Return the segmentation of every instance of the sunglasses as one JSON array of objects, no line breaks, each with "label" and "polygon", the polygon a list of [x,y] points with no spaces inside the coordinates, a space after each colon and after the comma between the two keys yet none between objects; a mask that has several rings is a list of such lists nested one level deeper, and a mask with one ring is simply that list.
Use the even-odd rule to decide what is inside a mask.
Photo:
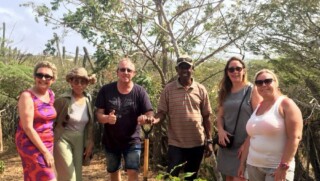
[{"label": "sunglasses", "polygon": [[192,66],[186,63],[183,63],[179,65],[178,68],[181,69],[190,69]]},{"label": "sunglasses", "polygon": [[35,76],[36,78],[43,79],[44,76],[45,80],[52,80],[53,78],[53,76],[46,74],[40,73],[36,73]]},{"label": "sunglasses", "polygon": [[119,68],[118,70],[121,72],[126,72],[130,73],[134,71],[133,70],[128,68]]},{"label": "sunglasses", "polygon": [[230,67],[226,69],[228,70],[227,71],[231,73],[236,72],[234,71],[240,72],[244,69],[241,67]]},{"label": "sunglasses", "polygon": [[88,84],[88,80],[84,79],[80,79],[74,78],[73,80],[72,78],[72,83],[76,85],[81,84],[81,85],[85,85]]},{"label": "sunglasses", "polygon": [[269,78],[271,79],[257,80],[255,81],[255,85],[259,87],[263,85],[263,84],[268,85],[270,85],[273,81],[273,79]]}]

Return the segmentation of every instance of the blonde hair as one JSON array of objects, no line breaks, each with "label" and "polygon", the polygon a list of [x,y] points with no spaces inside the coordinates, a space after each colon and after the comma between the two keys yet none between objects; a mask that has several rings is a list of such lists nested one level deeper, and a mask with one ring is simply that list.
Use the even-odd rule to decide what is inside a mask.
[{"label": "blonde hair", "polygon": [[257,80],[257,77],[263,73],[267,73],[271,75],[273,77],[273,81],[274,81],[277,88],[279,88],[279,82],[276,74],[272,71],[268,69],[263,69],[259,71],[255,74],[255,76],[254,80]]},{"label": "blonde hair", "polygon": [[55,64],[52,63],[48,61],[41,61],[37,63],[34,68],[33,75],[34,75],[34,77],[37,72],[39,68],[41,68],[45,67],[51,69],[53,73],[53,77],[55,81],[57,78],[57,69],[55,65]]}]

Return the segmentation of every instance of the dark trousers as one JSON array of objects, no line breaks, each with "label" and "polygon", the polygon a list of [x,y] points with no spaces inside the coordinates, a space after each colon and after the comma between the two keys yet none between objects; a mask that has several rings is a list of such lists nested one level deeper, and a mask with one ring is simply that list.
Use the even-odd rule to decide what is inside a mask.
[{"label": "dark trousers", "polygon": [[[168,167],[167,172],[174,176],[178,177],[181,168],[183,168],[184,173],[190,172],[194,172],[195,173],[191,176],[184,179],[186,180],[193,180],[197,178],[198,171],[203,157],[204,151],[204,146],[195,147],[191,148],[182,148],[169,145],[168,152]],[[187,163],[183,166],[185,167],[177,166],[185,162]]]}]

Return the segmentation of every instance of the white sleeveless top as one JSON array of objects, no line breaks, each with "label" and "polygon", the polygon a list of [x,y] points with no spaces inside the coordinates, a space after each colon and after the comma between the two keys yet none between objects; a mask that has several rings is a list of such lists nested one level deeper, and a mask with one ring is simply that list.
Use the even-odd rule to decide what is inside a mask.
[{"label": "white sleeveless top", "polygon": [[[286,134],[284,118],[280,115],[279,110],[279,106],[285,97],[286,96],[280,96],[269,110],[262,115],[255,115],[260,105],[256,108],[247,123],[246,128],[247,132],[250,137],[250,144],[247,162],[250,165],[258,167],[273,168],[277,168],[281,160],[285,146],[286,142]],[[290,168],[294,168],[294,160],[289,164]]]}]

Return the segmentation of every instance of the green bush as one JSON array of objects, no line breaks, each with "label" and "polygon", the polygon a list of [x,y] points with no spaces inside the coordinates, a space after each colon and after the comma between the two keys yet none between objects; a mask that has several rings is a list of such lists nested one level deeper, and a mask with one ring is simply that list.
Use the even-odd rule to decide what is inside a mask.
[{"label": "green bush", "polygon": [[0,160],[0,174],[2,174],[4,172],[5,168],[5,166],[4,161]]}]

